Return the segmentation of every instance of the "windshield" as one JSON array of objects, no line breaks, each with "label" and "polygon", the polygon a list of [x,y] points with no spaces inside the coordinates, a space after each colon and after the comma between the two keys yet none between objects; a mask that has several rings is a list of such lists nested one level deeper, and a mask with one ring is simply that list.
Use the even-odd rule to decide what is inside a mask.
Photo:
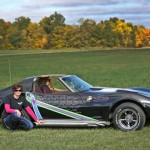
[{"label": "windshield", "polygon": [[73,76],[62,77],[61,80],[67,88],[69,88],[70,91],[75,92],[84,91],[89,89],[93,87],[94,86],[92,86],[78,77],[73,75]]}]

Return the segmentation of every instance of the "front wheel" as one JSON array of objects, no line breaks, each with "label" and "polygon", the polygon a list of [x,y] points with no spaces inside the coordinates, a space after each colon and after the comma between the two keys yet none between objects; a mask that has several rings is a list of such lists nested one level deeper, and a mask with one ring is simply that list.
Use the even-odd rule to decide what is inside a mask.
[{"label": "front wheel", "polygon": [[141,108],[137,105],[133,103],[122,103],[124,104],[119,105],[115,110],[113,114],[113,123],[115,127],[123,131],[139,130],[143,128],[145,124],[146,119],[145,114]]}]

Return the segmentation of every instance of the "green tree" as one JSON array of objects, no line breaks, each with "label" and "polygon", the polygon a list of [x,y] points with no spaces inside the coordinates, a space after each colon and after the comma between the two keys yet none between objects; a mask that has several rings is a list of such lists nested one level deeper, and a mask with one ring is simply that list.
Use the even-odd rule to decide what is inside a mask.
[{"label": "green tree", "polygon": [[52,42],[50,41],[53,41],[52,36],[55,29],[56,32],[55,28],[57,28],[59,26],[65,26],[65,17],[64,19],[63,15],[60,14],[56,12],[55,13],[51,15],[48,17],[44,17],[39,23],[40,25],[44,30],[47,35],[48,39],[47,37],[47,41],[46,48],[52,48]]},{"label": "green tree", "polygon": [[13,32],[9,34],[8,38],[10,42],[10,43],[13,47],[14,48],[22,48],[23,39],[22,34],[19,30],[13,30]]},{"label": "green tree", "polygon": [[40,24],[43,28],[47,34],[51,34],[56,27],[59,26],[64,26],[65,24],[65,17],[64,19],[63,15],[59,14],[56,12],[55,13],[51,15],[48,17],[44,17],[40,22]]},{"label": "green tree", "polygon": [[21,30],[26,29],[31,21],[30,20],[27,16],[27,18],[22,16],[20,17],[15,19],[15,22],[12,24],[19,30]]},{"label": "green tree", "polygon": [[0,19],[0,47],[2,50],[4,38],[5,34],[5,21],[2,19]]},{"label": "green tree", "polygon": [[118,37],[119,35],[115,32],[114,28],[115,30],[116,22],[115,23],[113,19],[112,19],[108,20],[107,20],[102,23],[101,24],[102,28],[103,26],[102,30],[102,34],[101,32],[102,37],[102,41],[101,43],[103,47],[116,47],[120,46],[120,41],[117,39],[119,39]]},{"label": "green tree", "polygon": [[92,38],[93,34],[92,36],[94,29],[95,31],[96,23],[95,21],[91,19],[87,19],[81,18],[80,20],[79,18],[79,22],[78,20],[80,27],[80,34],[79,32],[81,39],[81,40],[83,47],[89,47],[94,46],[93,42],[94,40],[93,36]]},{"label": "green tree", "polygon": [[80,27],[75,25],[67,25],[66,30],[66,47],[68,48],[69,47],[74,48],[78,48],[83,47],[82,38],[82,33],[80,31]]}]

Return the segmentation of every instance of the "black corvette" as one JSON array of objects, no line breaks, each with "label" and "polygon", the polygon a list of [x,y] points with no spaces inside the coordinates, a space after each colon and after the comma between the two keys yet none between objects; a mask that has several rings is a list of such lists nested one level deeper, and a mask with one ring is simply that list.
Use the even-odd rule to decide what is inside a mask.
[{"label": "black corvette", "polygon": [[[124,131],[137,130],[142,129],[144,126],[146,121],[148,121],[150,117],[150,89],[146,88],[127,88],[129,89],[117,88],[94,87],[78,77],[74,75],[41,75],[27,78],[19,82],[25,87],[23,93],[26,97],[26,98],[30,103],[38,119],[43,119],[44,121],[41,126],[63,126],[68,127],[91,126],[93,127],[98,126],[107,126],[112,124],[117,128]],[[55,93],[43,94],[40,87],[41,81],[45,78],[50,78],[53,86]],[[3,108],[4,110],[3,102],[6,95],[12,93],[12,86],[5,89],[0,90],[0,114],[3,115]],[[25,114],[30,120],[31,118]]]}]

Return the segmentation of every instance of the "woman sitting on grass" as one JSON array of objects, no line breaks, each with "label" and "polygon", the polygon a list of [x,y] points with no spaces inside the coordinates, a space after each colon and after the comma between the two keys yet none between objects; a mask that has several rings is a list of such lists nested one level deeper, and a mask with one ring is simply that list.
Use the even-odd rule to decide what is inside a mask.
[{"label": "woman sitting on grass", "polygon": [[8,95],[5,99],[4,102],[4,114],[2,118],[2,120],[4,124],[8,129],[13,130],[18,129],[29,130],[33,128],[33,123],[24,117],[23,117],[21,112],[23,108],[24,109],[25,109],[28,114],[33,118],[33,120],[39,124],[41,124],[42,121],[38,120],[37,119],[33,111],[29,105],[29,104],[26,100],[24,96],[22,95],[21,94],[23,90],[23,86],[21,84],[17,84],[13,86],[12,91],[13,89],[13,94]]}]

